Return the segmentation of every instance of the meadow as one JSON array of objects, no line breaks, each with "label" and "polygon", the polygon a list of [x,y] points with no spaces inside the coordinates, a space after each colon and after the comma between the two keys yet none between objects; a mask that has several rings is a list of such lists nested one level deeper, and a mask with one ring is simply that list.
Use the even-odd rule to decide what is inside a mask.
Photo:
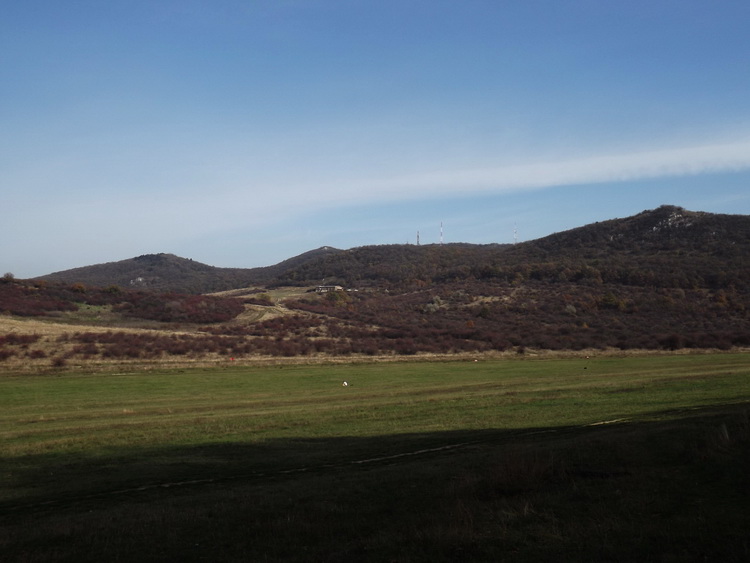
[{"label": "meadow", "polygon": [[365,363],[135,370],[110,373],[47,372],[0,375],[0,548],[4,561],[511,561],[559,559],[569,561],[746,561],[750,556],[746,530],[750,524],[750,355],[743,353],[615,357],[529,358],[475,361]]}]

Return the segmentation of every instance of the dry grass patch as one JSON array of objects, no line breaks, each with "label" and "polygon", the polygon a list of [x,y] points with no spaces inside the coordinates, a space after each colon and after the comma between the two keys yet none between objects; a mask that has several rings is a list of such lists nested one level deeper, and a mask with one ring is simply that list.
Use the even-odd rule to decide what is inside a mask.
[{"label": "dry grass patch", "polygon": [[[93,358],[75,357],[75,351],[80,345],[76,336],[83,334],[105,334],[109,333],[138,334],[156,337],[184,334],[198,334],[194,331],[100,326],[93,325],[61,323],[54,320],[24,319],[0,315],[0,336],[11,336],[11,341],[0,347],[0,372],[39,371],[51,368],[59,369],[69,367],[106,368],[123,364],[153,364],[157,362],[108,360],[99,356]],[[176,365],[166,359],[158,364]],[[194,364],[183,360],[183,363]],[[216,363],[215,357],[211,363]]]}]

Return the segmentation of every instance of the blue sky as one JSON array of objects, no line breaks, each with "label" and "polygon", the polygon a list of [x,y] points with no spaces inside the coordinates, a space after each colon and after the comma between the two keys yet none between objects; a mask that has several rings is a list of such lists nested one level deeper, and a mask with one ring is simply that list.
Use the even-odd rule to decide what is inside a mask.
[{"label": "blue sky", "polygon": [[445,242],[502,243],[525,240],[671,203],[697,211],[750,214],[750,2],[739,1],[473,0],[267,0],[67,0],[0,0],[0,212],[5,233],[0,239],[0,269],[22,278],[150,253],[169,252],[216,266],[249,267],[269,265],[325,244],[345,249],[368,244],[415,243],[418,230],[422,244],[439,242],[441,221]]}]

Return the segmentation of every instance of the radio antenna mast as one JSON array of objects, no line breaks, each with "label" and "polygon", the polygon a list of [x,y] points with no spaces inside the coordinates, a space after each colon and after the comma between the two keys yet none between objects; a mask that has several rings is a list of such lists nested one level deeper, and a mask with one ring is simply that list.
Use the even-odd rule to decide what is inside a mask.
[{"label": "radio antenna mast", "polygon": [[517,225],[518,224],[514,223],[514,244],[517,244],[518,240],[518,236]]},{"label": "radio antenna mast", "polygon": [[440,227],[440,245],[444,244],[443,243],[443,223],[441,220]]}]

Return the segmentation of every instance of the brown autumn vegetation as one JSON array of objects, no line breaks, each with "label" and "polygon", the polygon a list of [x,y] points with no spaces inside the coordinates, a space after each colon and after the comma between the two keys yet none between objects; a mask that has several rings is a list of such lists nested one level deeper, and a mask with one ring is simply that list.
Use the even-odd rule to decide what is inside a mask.
[{"label": "brown autumn vegetation", "polygon": [[[328,248],[284,262],[273,270],[279,275],[264,286],[212,295],[124,288],[114,283],[91,287],[82,281],[18,280],[8,275],[0,281],[0,313],[10,317],[44,319],[71,326],[64,334],[34,338],[34,334],[0,333],[0,362],[63,365],[69,361],[156,361],[173,358],[210,359],[408,356],[431,354],[523,353],[529,350],[575,351],[590,350],[634,350],[727,349],[750,346],[750,218],[690,212],[667,206],[632,217],[599,223],[519,245],[399,245],[373,246],[344,251]],[[183,275],[182,285],[200,284],[189,276],[192,267],[207,275],[211,267],[193,264],[189,269],[177,257],[159,255],[134,259],[138,264],[165,265]],[[304,290],[321,280],[344,286],[347,290],[318,294]],[[282,284],[298,286],[297,291],[281,291]],[[171,277],[160,269],[161,280]],[[104,269],[92,266],[99,277]]]}]

